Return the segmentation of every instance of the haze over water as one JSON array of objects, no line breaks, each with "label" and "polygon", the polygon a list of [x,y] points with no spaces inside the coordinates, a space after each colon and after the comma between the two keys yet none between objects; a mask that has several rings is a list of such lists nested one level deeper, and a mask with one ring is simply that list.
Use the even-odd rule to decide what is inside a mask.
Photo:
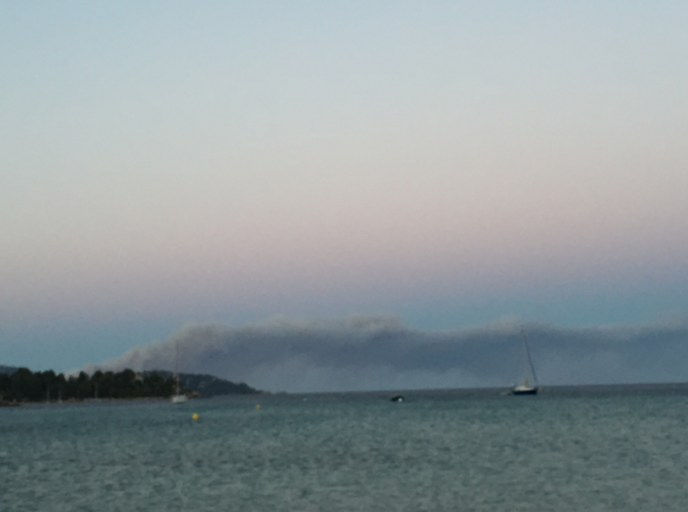
[{"label": "haze over water", "polygon": [[[505,397],[494,391],[411,392],[403,404],[390,403],[386,394],[271,396],[200,400],[176,407],[167,402],[30,406],[0,411],[0,492],[3,510],[10,512],[29,510],[69,511],[73,510],[286,511],[466,511],[505,512],[539,510],[572,511],[684,511],[688,505],[687,473],[688,397],[686,390],[549,390],[536,397]],[[199,412],[200,420],[192,421],[191,412]]]}]

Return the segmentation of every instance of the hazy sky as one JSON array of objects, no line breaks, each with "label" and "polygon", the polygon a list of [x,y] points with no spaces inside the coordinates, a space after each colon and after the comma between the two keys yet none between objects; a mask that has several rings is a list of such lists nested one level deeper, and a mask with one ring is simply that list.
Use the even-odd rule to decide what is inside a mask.
[{"label": "hazy sky", "polygon": [[688,310],[688,5],[683,1],[512,1],[164,2],[0,2],[0,363],[63,370],[119,356],[131,347],[166,337],[186,322],[216,322],[240,327],[279,315],[300,319],[342,318],[352,314],[393,314],[410,327],[431,331],[480,325],[505,316],[575,328],[589,325],[637,323]]}]

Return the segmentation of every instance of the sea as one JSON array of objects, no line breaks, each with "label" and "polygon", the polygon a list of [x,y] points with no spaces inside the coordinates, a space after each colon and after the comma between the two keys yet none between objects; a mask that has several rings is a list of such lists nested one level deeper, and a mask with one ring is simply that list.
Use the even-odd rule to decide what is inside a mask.
[{"label": "sea", "polygon": [[499,390],[450,390],[406,392],[402,403],[390,402],[391,393],[363,393],[243,396],[193,400],[178,406],[165,401],[133,401],[30,405],[0,409],[0,511],[258,511],[688,511],[688,388],[684,386],[614,387],[592,388],[546,388],[537,396],[506,396]]}]

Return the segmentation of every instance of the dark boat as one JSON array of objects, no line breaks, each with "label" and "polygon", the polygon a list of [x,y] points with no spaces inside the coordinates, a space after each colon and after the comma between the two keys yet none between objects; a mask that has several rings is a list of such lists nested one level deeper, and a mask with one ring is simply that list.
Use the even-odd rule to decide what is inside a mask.
[{"label": "dark boat", "polygon": [[396,395],[391,398],[390,399],[391,402],[403,402],[404,400],[403,396],[401,395]]}]

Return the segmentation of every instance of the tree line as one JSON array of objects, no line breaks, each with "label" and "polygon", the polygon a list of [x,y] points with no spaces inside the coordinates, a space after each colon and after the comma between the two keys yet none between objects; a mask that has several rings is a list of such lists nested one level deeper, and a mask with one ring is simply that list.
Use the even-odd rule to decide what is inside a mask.
[{"label": "tree line", "polygon": [[175,393],[175,380],[172,375],[164,376],[156,372],[141,374],[129,369],[118,372],[96,372],[91,376],[81,371],[78,376],[60,374],[56,374],[51,370],[43,372],[33,372],[26,368],[20,368],[10,374],[0,374],[0,402],[15,402],[78,401],[97,398],[108,399],[125,399],[151,397],[168,397]]}]

